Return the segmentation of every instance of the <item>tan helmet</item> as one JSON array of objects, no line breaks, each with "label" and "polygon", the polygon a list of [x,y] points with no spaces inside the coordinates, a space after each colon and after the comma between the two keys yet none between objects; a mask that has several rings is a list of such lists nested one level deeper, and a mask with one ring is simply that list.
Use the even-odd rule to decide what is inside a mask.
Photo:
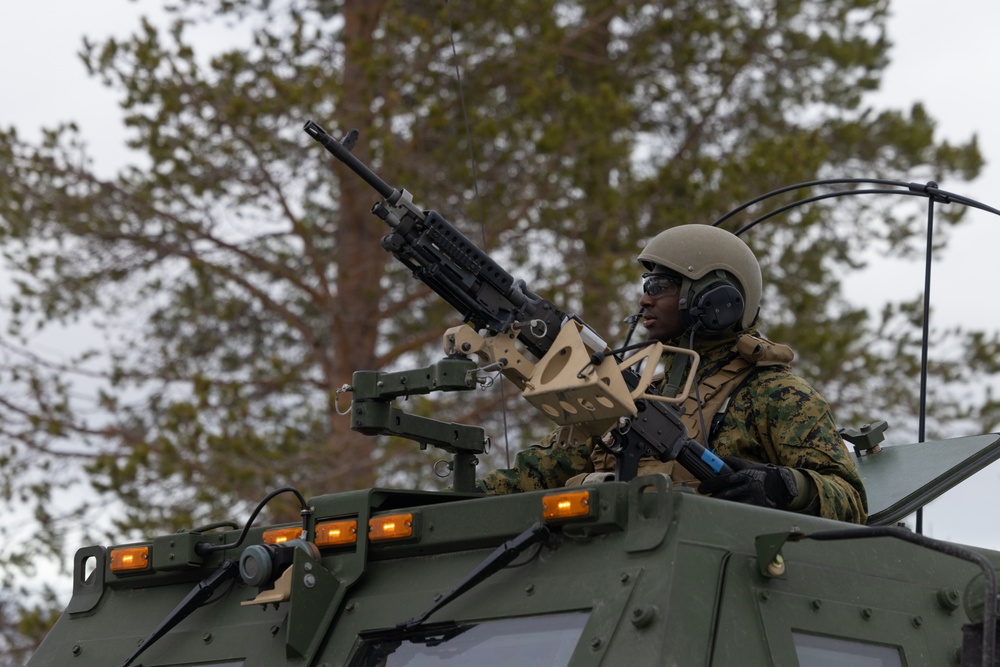
[{"label": "tan helmet", "polygon": [[721,281],[730,282],[734,281],[745,302],[739,321],[741,329],[750,328],[759,313],[762,290],[762,279],[759,264],[751,249],[736,235],[714,226],[701,224],[688,224],[671,228],[659,233],[648,242],[637,259],[650,271],[658,265],[676,273],[685,278],[680,306],[682,310],[698,306],[699,296]]}]

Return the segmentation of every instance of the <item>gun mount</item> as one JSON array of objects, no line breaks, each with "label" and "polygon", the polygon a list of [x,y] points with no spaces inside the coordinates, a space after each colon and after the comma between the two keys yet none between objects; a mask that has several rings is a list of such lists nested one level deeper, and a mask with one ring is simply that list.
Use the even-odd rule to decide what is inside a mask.
[{"label": "gun mount", "polygon": [[[636,476],[640,457],[648,456],[678,461],[701,481],[731,471],[722,460],[690,438],[674,405],[685,399],[660,396],[648,391],[657,362],[666,346],[653,341],[644,353],[627,360],[616,358],[602,338],[575,315],[567,315],[514,278],[438,213],[419,209],[408,191],[391,187],[350,152],[358,136],[354,130],[340,143],[317,124],[308,120],[303,130],[376,190],[384,198],[373,205],[372,212],[390,226],[392,232],[382,239],[382,246],[453,307],[475,331],[486,330],[486,338],[502,337],[500,345],[485,342],[469,346],[486,355],[524,392],[525,398],[558,424],[578,427],[584,437],[593,438],[609,433],[617,460],[616,479],[627,482]],[[523,358],[494,357],[512,339],[518,340],[540,361],[530,374]],[[687,350],[670,349],[694,356],[688,374],[688,388],[696,370],[697,356]],[[647,370],[637,374],[631,367],[644,360]],[[611,429],[621,419],[622,428]]]}]

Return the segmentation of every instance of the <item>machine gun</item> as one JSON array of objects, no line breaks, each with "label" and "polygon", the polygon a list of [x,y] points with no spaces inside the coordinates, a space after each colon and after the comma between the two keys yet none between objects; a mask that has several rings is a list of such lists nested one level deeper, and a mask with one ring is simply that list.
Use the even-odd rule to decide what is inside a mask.
[{"label": "machine gun", "polygon": [[[701,481],[731,471],[720,458],[689,438],[676,407],[690,389],[698,359],[694,352],[653,342],[623,361],[614,356],[600,337],[576,316],[563,313],[553,303],[532,292],[434,210],[425,211],[414,204],[410,193],[390,186],[350,152],[359,135],[354,129],[340,142],[313,121],[307,121],[303,130],[376,190],[383,199],[374,204],[372,212],[392,228],[380,244],[460,313],[467,324],[447,330],[444,337],[445,353],[456,359],[474,353],[498,367],[522,391],[525,398],[561,426],[572,426],[580,434],[592,438],[610,437],[602,444],[617,456],[616,480],[629,481],[637,475],[639,458],[650,455],[664,461],[676,460]],[[660,357],[664,351],[693,356],[685,389],[679,397],[666,397],[647,392]],[[365,432],[404,433],[356,421],[351,428]],[[532,363],[511,346],[515,338],[539,361]],[[362,401],[378,400],[382,396],[373,391],[361,396]],[[641,372],[634,369],[640,362],[646,362]],[[457,469],[455,490],[461,487]],[[386,384],[368,381],[364,385]]]}]

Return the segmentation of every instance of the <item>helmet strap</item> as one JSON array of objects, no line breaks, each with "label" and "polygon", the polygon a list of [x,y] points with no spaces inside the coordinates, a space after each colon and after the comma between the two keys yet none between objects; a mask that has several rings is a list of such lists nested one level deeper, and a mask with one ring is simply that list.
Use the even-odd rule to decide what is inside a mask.
[{"label": "helmet strap", "polygon": [[686,354],[674,354],[669,372],[667,374],[666,381],[661,392],[661,395],[672,398],[678,395],[680,389],[684,382],[688,366],[691,360],[690,356]]}]

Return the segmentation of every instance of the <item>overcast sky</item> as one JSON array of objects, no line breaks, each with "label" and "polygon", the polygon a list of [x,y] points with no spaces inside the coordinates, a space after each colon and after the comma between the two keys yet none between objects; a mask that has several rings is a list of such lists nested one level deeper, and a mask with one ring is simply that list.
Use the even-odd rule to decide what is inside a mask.
[{"label": "overcast sky", "polygon": [[[940,182],[940,187],[1000,209],[1000,126],[997,121],[1000,98],[996,74],[1000,59],[1000,42],[996,38],[996,29],[1000,24],[1000,3],[995,0],[893,0],[893,17],[890,23],[890,36],[895,46],[881,92],[873,100],[888,107],[907,108],[914,102],[922,100],[932,118],[937,119],[940,134],[954,143],[965,142],[975,133],[988,165],[973,184]],[[944,260],[933,264],[931,295],[933,309],[932,326],[998,329],[1000,325],[1000,305],[990,289],[996,252],[1000,247],[1000,217],[970,209],[968,223],[953,231]],[[929,505],[924,511],[924,533],[931,537],[1000,550],[1000,514],[995,509],[1000,482],[1000,463],[995,463]],[[916,296],[922,292],[924,265],[887,262],[893,273],[880,266],[851,282],[858,297],[882,290],[888,295]],[[898,180],[912,180],[902,174]]]},{"label": "overcast sky", "polygon": [[[156,12],[157,2],[116,0],[44,0],[29,2],[6,1],[0,13],[0,127],[16,126],[22,138],[37,139],[39,129],[73,119],[80,127],[101,174],[110,175],[128,158],[123,146],[125,135],[114,95],[88,76],[77,56],[83,34],[95,39],[128,34],[137,26],[139,14]],[[1000,42],[994,34],[1000,23],[1000,3],[995,0],[895,0],[890,34],[895,46],[882,91],[873,99],[881,106],[902,109],[923,100],[931,116],[939,121],[939,133],[957,144],[976,134],[989,166],[975,183],[940,183],[941,187],[1000,209],[1000,189],[995,188],[1000,169],[1000,128],[998,122],[997,66],[1000,62]],[[932,292],[936,325],[1000,329],[1000,311],[992,294],[994,256],[1000,246],[1000,217],[973,211],[969,224],[955,231],[945,259],[935,265]],[[1000,549],[1000,514],[992,509],[1000,486],[1000,462],[983,471],[926,508],[923,532],[932,537]],[[900,264],[885,260],[868,273],[851,278],[848,285],[855,295],[914,296],[922,291],[923,267],[919,264]],[[924,175],[899,174],[898,180],[923,180]]]}]

